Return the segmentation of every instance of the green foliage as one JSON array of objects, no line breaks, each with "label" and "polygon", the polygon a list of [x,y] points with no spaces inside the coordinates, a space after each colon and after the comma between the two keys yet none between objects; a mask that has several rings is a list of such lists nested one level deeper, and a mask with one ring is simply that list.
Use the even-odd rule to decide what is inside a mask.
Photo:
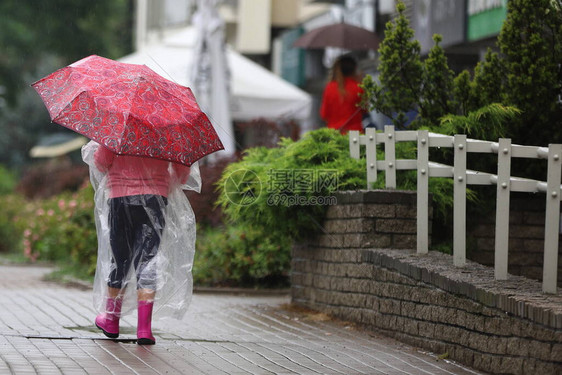
[{"label": "green foliage", "polygon": [[466,134],[471,137],[483,140],[496,140],[506,135],[506,125],[517,118],[521,111],[516,108],[502,105],[498,103],[492,103],[469,113],[465,116],[449,114],[442,117],[440,121],[440,125],[436,130],[443,134],[453,135],[456,134]]},{"label": "green foliage", "polygon": [[519,121],[512,122],[509,131],[515,143],[539,145],[562,142],[562,105],[560,98],[562,91],[562,19],[561,2],[550,0],[510,0],[507,4],[508,9],[507,18],[498,37],[498,43],[501,53],[501,64],[504,70],[502,92],[503,104],[518,107],[522,111]]},{"label": "green foliage", "polygon": [[505,75],[503,64],[497,53],[494,52],[490,49],[488,49],[483,61],[479,62],[475,68],[473,82],[471,86],[471,100],[469,105],[467,106],[468,110],[475,110],[484,105],[492,103],[502,103],[502,82]]},{"label": "green foliage", "polygon": [[441,35],[435,34],[433,37],[435,44],[431,49],[428,56],[423,65],[422,86],[419,102],[421,122],[428,125],[437,123],[440,117],[445,113],[449,113],[456,112],[452,96],[453,90],[453,71],[449,69],[443,49],[438,45],[442,40]]},{"label": "green foliage", "polygon": [[3,238],[0,242],[0,252],[4,253],[21,251],[22,247],[22,241],[23,229],[21,225],[19,225],[22,208],[26,207],[25,199],[21,196],[16,194],[0,194],[0,205],[1,209],[0,222],[0,238]]},{"label": "green foliage", "polygon": [[5,90],[0,96],[0,102],[6,101],[7,105],[0,105],[0,131],[3,135],[0,141],[0,162],[15,168],[20,168],[29,162],[28,152],[41,136],[61,130],[60,126],[50,124],[49,116],[39,97],[29,85],[41,77],[74,61],[92,54],[96,54],[111,58],[119,58],[132,50],[132,13],[133,0],[99,0],[93,1],[77,0],[24,1],[12,0],[1,0],[0,5],[0,45],[2,49],[0,60],[0,86]]},{"label": "green foliage", "polygon": [[13,193],[15,187],[17,183],[16,174],[0,164],[0,195],[3,195]]},{"label": "green foliage", "polygon": [[16,221],[18,228],[22,228],[22,244],[24,255],[32,261],[40,260],[60,262],[85,267],[89,276],[93,275],[95,271],[97,251],[97,238],[94,217],[93,188],[88,184],[75,193],[64,193],[49,199],[29,202],[23,206]]},{"label": "green foliage", "polygon": [[242,160],[227,167],[217,185],[220,194],[217,203],[223,210],[230,223],[242,222],[250,226],[263,228],[265,234],[278,231],[289,237],[297,237],[318,229],[318,224],[328,206],[317,204],[307,205],[304,211],[301,204],[291,204],[296,201],[313,202],[318,197],[329,197],[335,190],[351,190],[366,187],[365,178],[364,161],[356,160],[349,157],[348,138],[333,129],[324,128],[307,133],[298,143],[285,138],[276,149],[257,148],[249,149]]},{"label": "green foliage", "polygon": [[194,282],[199,285],[224,286],[232,285],[243,286],[279,286],[288,283],[288,270],[290,266],[290,238],[277,232],[273,233],[265,233],[256,228],[242,225],[232,225],[225,228],[207,228],[200,231],[196,245],[196,252],[193,270]]},{"label": "green foliage", "polygon": [[509,0],[506,20],[498,39],[499,53],[488,50],[484,59],[475,68],[472,80],[469,71],[464,71],[454,78],[440,45],[441,36],[434,36],[434,46],[425,60],[421,63],[416,40],[411,40],[414,34],[404,17],[404,3],[397,4],[398,16],[387,24],[384,40],[380,48],[380,85],[369,76],[363,80],[364,105],[376,110],[393,119],[397,128],[402,128],[405,123],[394,116],[410,109],[418,110],[419,116],[410,126],[415,128],[421,126],[431,127],[435,131],[447,132],[452,129],[463,130],[470,136],[483,135],[485,139],[492,139],[499,134],[510,137],[514,143],[540,145],[562,142],[562,64],[562,6],[560,1],[544,0]]},{"label": "green foliage", "polygon": [[380,56],[379,75],[380,83],[376,83],[370,75],[366,76],[361,85],[365,93],[362,105],[370,110],[374,109],[392,119],[393,123],[397,129],[403,129],[406,124],[406,112],[416,109],[420,99],[423,68],[420,58],[420,43],[416,40],[412,40],[414,32],[409,26],[409,21],[404,14],[405,6],[402,1],[397,4],[398,17],[386,24],[385,37],[378,50]]},{"label": "green foliage", "polygon": [[0,5],[0,45],[4,46],[0,63],[0,85],[6,86],[8,98],[14,104],[19,91],[30,83],[22,81],[26,73],[34,72],[38,64],[45,55],[58,55],[67,63],[94,53],[113,58],[118,58],[132,49],[131,24],[130,18],[132,14],[129,0],[98,0],[94,2],[82,0],[58,0],[25,2],[14,0],[1,0]]}]

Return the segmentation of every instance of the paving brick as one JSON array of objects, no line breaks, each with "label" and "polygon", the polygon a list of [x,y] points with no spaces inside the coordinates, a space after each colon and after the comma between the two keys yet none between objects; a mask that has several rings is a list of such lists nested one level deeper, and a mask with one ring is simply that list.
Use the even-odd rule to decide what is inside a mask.
[{"label": "paving brick", "polygon": [[[182,321],[164,320],[152,322],[157,344],[153,346],[139,346],[135,344],[135,316],[122,317],[121,334],[118,340],[106,339],[93,325],[94,311],[91,305],[91,291],[69,288],[41,280],[50,269],[38,267],[22,267],[0,266],[0,304],[6,308],[0,310],[0,374],[15,374],[213,374],[363,374],[381,373],[422,374],[478,374],[452,362],[436,361],[433,356],[379,334],[363,330],[350,323],[340,322],[317,312],[284,307],[290,302],[289,296],[248,294],[196,293],[186,317]],[[372,307],[381,303],[378,299],[370,299],[359,293],[341,293],[341,297],[356,307],[343,307],[332,310],[346,316],[353,314],[379,324],[407,325],[417,333],[429,329],[393,316],[371,315]],[[369,289],[369,280],[356,279],[348,285],[351,290]],[[292,290],[294,296],[301,293],[309,301],[314,298],[306,287]],[[315,298],[320,301],[331,298],[318,293]],[[401,308],[398,303],[388,309]]]}]

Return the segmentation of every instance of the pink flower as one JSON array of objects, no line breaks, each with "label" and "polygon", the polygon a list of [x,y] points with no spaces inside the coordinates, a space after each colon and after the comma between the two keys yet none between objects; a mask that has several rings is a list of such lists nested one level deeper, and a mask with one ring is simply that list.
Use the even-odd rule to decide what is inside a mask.
[{"label": "pink flower", "polygon": [[69,207],[74,208],[78,205],[77,204],[76,200],[71,200],[69,203]]},{"label": "pink flower", "polygon": [[28,228],[26,229],[25,230],[23,234],[24,234],[24,237],[29,237],[31,234],[32,233],[30,229]]},{"label": "pink flower", "polygon": [[66,204],[66,202],[62,199],[61,198],[58,202],[58,205],[59,209],[63,210],[65,208]]},{"label": "pink flower", "polygon": [[47,215],[49,216],[53,216],[54,214],[54,210],[50,209],[47,211]]},{"label": "pink flower", "polygon": [[37,216],[41,216],[45,214],[45,211],[41,208],[36,210],[36,214]]}]

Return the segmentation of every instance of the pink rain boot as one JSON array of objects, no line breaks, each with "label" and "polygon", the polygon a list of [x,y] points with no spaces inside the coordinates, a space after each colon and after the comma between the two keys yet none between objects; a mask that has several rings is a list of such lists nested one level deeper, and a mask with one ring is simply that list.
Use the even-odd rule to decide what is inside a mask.
[{"label": "pink rain boot", "polygon": [[155,339],[152,334],[151,325],[153,305],[153,301],[142,301],[142,300],[138,302],[138,314],[137,337],[137,344],[142,345],[155,345]]},{"label": "pink rain boot", "polygon": [[97,316],[95,320],[95,324],[98,328],[102,330],[105,335],[110,338],[117,338],[119,335],[119,321],[121,313],[122,299],[111,298],[107,298],[106,307],[106,312],[103,313]]}]

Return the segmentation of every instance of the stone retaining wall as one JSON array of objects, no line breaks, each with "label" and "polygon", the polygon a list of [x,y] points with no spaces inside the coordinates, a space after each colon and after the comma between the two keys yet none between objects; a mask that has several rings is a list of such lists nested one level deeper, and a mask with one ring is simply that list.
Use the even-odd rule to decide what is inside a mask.
[{"label": "stone retaining wall", "polygon": [[512,374],[562,374],[562,295],[544,295],[538,282],[519,276],[510,276],[508,281],[494,281],[493,269],[470,261],[461,269],[453,267],[451,256],[434,252],[421,257],[415,254],[415,233],[415,193],[409,192],[370,191],[366,192],[344,193],[338,195],[338,205],[329,208],[324,234],[294,247],[292,261],[292,299],[294,303],[316,309],[376,329],[407,343],[428,349],[437,354],[447,354],[450,358],[486,372]]}]

